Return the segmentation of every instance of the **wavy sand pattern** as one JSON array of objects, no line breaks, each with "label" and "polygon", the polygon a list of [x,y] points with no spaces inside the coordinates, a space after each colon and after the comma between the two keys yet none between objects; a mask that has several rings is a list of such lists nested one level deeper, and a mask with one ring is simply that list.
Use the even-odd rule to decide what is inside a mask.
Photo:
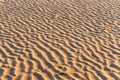
[{"label": "wavy sand pattern", "polygon": [[0,0],[0,58],[0,80],[120,80],[120,0],[4,0]]}]

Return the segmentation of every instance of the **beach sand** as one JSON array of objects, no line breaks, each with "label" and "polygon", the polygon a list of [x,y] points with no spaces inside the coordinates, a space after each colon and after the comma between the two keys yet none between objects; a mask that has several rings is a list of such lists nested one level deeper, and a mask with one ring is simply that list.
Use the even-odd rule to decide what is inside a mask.
[{"label": "beach sand", "polygon": [[120,0],[0,0],[0,80],[120,80]]}]

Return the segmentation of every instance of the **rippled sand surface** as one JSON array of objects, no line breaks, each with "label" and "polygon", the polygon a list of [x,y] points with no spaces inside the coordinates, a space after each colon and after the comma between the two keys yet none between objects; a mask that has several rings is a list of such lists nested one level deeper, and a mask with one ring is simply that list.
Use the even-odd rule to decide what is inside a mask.
[{"label": "rippled sand surface", "polygon": [[0,0],[0,80],[120,80],[120,0]]}]

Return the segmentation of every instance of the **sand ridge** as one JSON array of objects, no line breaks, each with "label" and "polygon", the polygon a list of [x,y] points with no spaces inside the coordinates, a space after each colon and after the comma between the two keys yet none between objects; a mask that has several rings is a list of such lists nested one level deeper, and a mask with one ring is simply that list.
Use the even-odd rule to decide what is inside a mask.
[{"label": "sand ridge", "polygon": [[120,80],[120,15],[120,1],[118,0],[5,0],[0,6],[0,80]]}]

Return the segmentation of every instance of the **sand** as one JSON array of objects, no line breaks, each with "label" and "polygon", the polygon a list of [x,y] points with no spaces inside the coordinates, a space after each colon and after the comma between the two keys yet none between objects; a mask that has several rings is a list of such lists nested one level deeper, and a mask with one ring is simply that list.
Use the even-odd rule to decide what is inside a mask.
[{"label": "sand", "polygon": [[0,0],[0,80],[120,80],[120,0]]}]

